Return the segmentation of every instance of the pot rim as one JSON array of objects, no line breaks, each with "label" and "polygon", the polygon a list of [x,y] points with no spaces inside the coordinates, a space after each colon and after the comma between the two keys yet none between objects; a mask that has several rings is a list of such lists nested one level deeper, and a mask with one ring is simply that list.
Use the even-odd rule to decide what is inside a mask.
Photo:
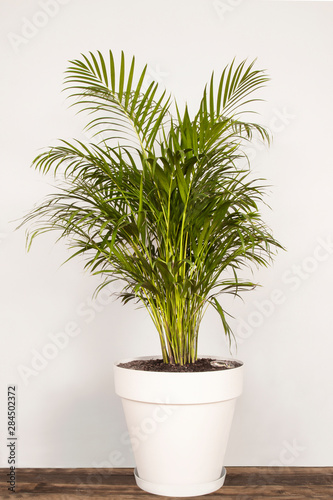
[{"label": "pot rim", "polygon": [[[119,367],[115,362],[114,367],[114,376],[116,392],[122,398],[136,401],[157,403],[162,404],[197,404],[218,402],[236,398],[241,394],[243,382],[243,372],[244,368],[243,363],[238,367],[222,370],[205,371],[195,372],[167,372],[136,370],[129,368]],[[131,358],[122,361],[124,362],[136,359],[157,359],[151,355],[137,358]],[[215,355],[214,359],[227,359]],[[160,355],[156,358],[161,359]]]}]

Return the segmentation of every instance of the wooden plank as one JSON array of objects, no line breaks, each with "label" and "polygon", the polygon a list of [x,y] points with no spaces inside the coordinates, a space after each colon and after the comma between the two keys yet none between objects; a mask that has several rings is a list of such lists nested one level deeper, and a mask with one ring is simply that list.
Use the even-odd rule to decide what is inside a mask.
[{"label": "wooden plank", "polygon": [[[291,487],[280,491],[273,491],[266,489],[259,490],[254,488],[250,489],[229,491],[223,487],[219,492],[204,496],[194,497],[198,500],[281,500],[281,498],[285,500],[332,500],[332,490],[330,487],[323,490],[300,488]],[[15,493],[15,499],[28,499],[49,500],[81,500],[85,499],[103,500],[107,499],[112,500],[134,500],[138,498],[141,500],[170,500],[170,497],[151,495],[137,488],[134,492],[115,493],[109,491],[102,495],[89,492],[75,494],[53,493]],[[13,500],[13,494],[1,494],[1,500]]]},{"label": "wooden plank", "polygon": [[[64,500],[89,499],[100,500],[108,498],[110,500],[134,500],[138,498],[142,500],[155,499],[166,500],[170,497],[151,495],[143,491],[136,486],[132,469],[85,468],[73,469],[37,469],[25,468],[17,470],[15,499],[35,498],[39,500]],[[217,492],[197,498],[216,500],[276,500],[280,499],[293,500],[333,500],[333,468],[295,467],[227,467],[227,475],[224,487]],[[8,491],[6,485],[8,469],[0,469],[0,500],[13,499],[13,494]]]},{"label": "wooden plank", "polygon": [[299,484],[324,485],[324,484],[333,486],[333,468],[319,468],[297,467],[231,467],[227,469],[225,485],[269,485],[277,484],[288,485]]}]

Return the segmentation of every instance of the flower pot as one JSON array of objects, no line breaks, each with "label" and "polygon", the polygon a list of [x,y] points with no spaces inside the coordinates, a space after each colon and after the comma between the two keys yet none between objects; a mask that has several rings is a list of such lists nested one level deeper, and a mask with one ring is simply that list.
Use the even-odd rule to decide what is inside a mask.
[{"label": "flower pot", "polygon": [[[148,492],[161,495],[182,497],[203,495],[217,490],[223,485],[226,473],[223,463],[236,400],[242,391],[243,365],[231,369],[206,372],[156,372],[135,370],[117,366],[117,363],[114,367],[116,393],[121,397],[130,438],[136,463],[135,478],[139,487]],[[129,359],[120,362],[133,361]],[[138,359],[152,359],[143,357]]]}]

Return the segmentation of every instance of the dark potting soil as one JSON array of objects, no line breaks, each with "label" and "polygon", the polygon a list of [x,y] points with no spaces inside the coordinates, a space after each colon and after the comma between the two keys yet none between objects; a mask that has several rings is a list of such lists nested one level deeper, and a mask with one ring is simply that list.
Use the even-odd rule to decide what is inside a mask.
[{"label": "dark potting soil", "polygon": [[124,363],[120,363],[116,366],[135,370],[161,372],[199,372],[223,370],[235,368],[241,366],[241,363],[233,360],[217,360],[213,358],[200,358],[194,363],[189,363],[184,365],[164,363],[162,359],[139,360],[135,360]]}]

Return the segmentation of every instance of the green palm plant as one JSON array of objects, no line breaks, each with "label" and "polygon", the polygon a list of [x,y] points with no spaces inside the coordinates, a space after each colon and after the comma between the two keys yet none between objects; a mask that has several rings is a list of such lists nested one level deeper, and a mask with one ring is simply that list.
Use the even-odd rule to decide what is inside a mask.
[{"label": "green palm plant", "polygon": [[255,283],[238,279],[239,270],[250,264],[266,265],[272,260],[273,248],[281,247],[261,220],[258,206],[263,199],[264,189],[260,180],[250,180],[250,171],[244,147],[255,133],[269,143],[269,133],[263,126],[239,119],[241,114],[248,111],[246,105],[255,101],[253,93],[265,85],[268,79],[264,72],[253,68],[254,63],[241,62],[237,67],[233,62],[224,69],[215,90],[213,74],[203,93],[197,113],[191,116],[188,106],[181,114],[175,100],[159,90],[158,82],[146,85],[146,66],[135,79],[135,57],[127,70],[123,52],[118,73],[111,50],[106,58],[99,52],[70,62],[65,81],[74,105],[91,114],[87,126],[99,139],[95,143],[71,142],[66,141],[39,154],[33,161],[35,168],[45,173],[51,170],[63,180],[56,194],[51,194],[25,218],[24,223],[33,223],[27,234],[28,249],[36,236],[50,230],[60,230],[60,238],[69,238],[73,252],[70,258],[82,254],[86,256],[86,267],[94,274],[101,274],[104,278],[96,293],[114,280],[121,279],[125,285],[119,295],[124,303],[133,299],[141,302],[147,309],[158,332],[164,362],[175,364],[194,363],[197,358],[199,326],[207,306],[212,305],[221,317],[225,333],[231,342],[232,332],[226,318],[226,312],[216,297],[226,292],[238,295],[240,291],[255,287]]}]

